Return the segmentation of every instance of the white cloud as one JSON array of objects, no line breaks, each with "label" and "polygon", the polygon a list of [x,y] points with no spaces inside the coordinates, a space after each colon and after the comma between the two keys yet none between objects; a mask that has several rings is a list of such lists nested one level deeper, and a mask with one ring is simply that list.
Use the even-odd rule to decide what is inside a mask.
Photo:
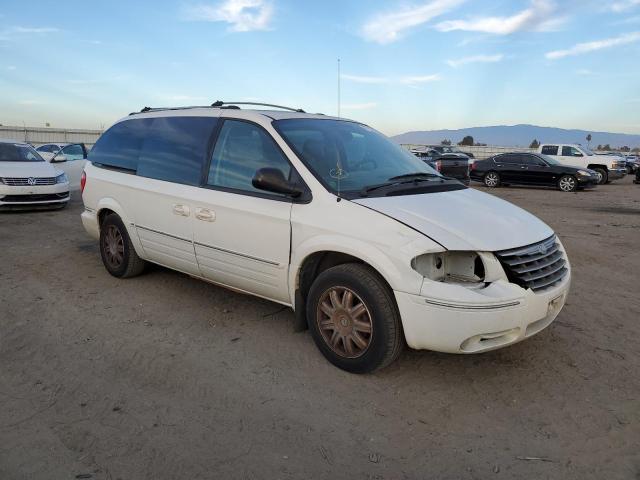
[{"label": "white cloud", "polygon": [[208,5],[202,4],[194,6],[188,9],[186,13],[186,19],[195,21],[224,22],[230,24],[230,31],[243,32],[258,30],[267,30],[273,15],[273,5],[267,0],[226,0],[215,5]]},{"label": "white cloud", "polygon": [[496,63],[501,61],[505,57],[501,54],[497,54],[493,55],[481,55],[471,56],[453,60],[447,60],[447,64],[452,67],[456,68],[463,65],[471,63]]},{"label": "white cloud", "polygon": [[563,22],[564,18],[558,17],[555,3],[550,0],[532,0],[529,7],[512,16],[492,17],[480,17],[467,20],[452,20],[439,23],[436,27],[439,31],[447,32],[457,30],[466,31],[481,32],[500,35],[507,35],[515,32],[535,30],[542,31],[549,30],[557,27],[559,23]]},{"label": "white cloud", "polygon": [[31,34],[38,34],[55,33],[61,31],[57,28],[53,27],[29,27],[16,26],[9,28],[10,32],[16,33]]},{"label": "white cloud", "polygon": [[640,41],[640,31],[623,34],[617,37],[589,42],[577,44],[568,49],[548,52],[545,56],[549,59],[556,59],[583,54],[599,50],[632,43]]},{"label": "white cloud", "polygon": [[640,6],[640,0],[620,0],[622,1],[617,1],[608,6],[608,9],[616,13],[621,13],[629,10],[635,7]]},{"label": "white cloud", "polygon": [[365,76],[345,74],[340,74],[341,79],[358,83],[373,84],[378,84],[389,83],[391,79],[384,77]]},{"label": "white cloud", "polygon": [[578,69],[576,72],[576,74],[583,76],[590,76],[594,75],[594,72],[588,69]]},{"label": "white cloud", "polygon": [[391,43],[401,38],[405,31],[423,24],[451,10],[467,0],[433,0],[418,6],[407,7],[396,11],[391,11],[378,14],[370,19],[361,29],[361,34],[366,40],[375,42],[381,44],[386,44]]},{"label": "white cloud", "polygon": [[399,82],[406,85],[414,85],[431,82],[437,81],[441,79],[440,75],[436,74],[431,75],[417,76],[407,76],[399,78]]},{"label": "white cloud", "polygon": [[411,86],[436,81],[441,79],[440,74],[419,75],[396,77],[362,76],[358,75],[340,74],[341,79],[357,83],[370,84],[399,84]]},{"label": "white cloud", "polygon": [[342,104],[341,107],[344,110],[362,110],[371,109],[377,107],[377,103],[373,102],[369,102],[365,103],[347,104]]},{"label": "white cloud", "polygon": [[6,67],[8,69],[6,70],[10,70],[12,71],[17,69],[17,67],[13,65],[10,65]]}]

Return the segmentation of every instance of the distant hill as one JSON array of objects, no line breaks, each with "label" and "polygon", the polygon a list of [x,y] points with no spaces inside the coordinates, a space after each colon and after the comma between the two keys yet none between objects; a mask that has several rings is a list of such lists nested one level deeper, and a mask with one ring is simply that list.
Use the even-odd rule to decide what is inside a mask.
[{"label": "distant hill", "polygon": [[394,136],[393,140],[402,144],[438,144],[444,139],[450,139],[454,144],[462,140],[464,136],[471,135],[476,142],[499,146],[528,147],[534,138],[543,143],[578,143],[586,145],[586,135],[592,134],[591,145],[593,149],[600,144],[608,144],[612,147],[628,146],[632,148],[640,146],[640,135],[602,132],[592,132],[581,130],[574,130],[521,124],[510,126],[498,126],[476,127],[452,130],[413,131]]}]

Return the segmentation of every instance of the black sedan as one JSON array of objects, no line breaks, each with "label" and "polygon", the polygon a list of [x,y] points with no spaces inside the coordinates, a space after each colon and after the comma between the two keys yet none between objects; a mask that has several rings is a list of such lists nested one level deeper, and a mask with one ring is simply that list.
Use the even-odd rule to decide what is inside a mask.
[{"label": "black sedan", "polygon": [[485,160],[475,161],[472,165],[470,175],[472,180],[482,182],[488,187],[507,186],[511,184],[526,185],[553,186],[565,192],[571,192],[581,188],[595,187],[598,182],[598,175],[592,170],[563,165],[554,159],[542,154],[528,153],[506,153],[493,156]]}]

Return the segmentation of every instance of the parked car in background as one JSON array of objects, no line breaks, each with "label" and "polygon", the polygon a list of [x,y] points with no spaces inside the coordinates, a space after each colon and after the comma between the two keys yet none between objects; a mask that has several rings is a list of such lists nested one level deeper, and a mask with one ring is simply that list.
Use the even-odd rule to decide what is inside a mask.
[{"label": "parked car in background", "polygon": [[470,181],[469,175],[470,161],[466,155],[458,153],[442,153],[434,149],[428,148],[424,149],[412,149],[410,152],[439,172],[448,177],[454,178],[466,185],[469,185]]},{"label": "parked car in background", "polygon": [[621,158],[609,155],[595,155],[590,149],[578,144],[541,144],[538,149],[538,153],[551,157],[558,161],[559,163],[580,168],[593,170],[597,173],[600,185],[610,181],[622,178],[626,175],[626,164]]},{"label": "parked car in background", "polygon": [[640,160],[638,156],[636,155],[628,155],[623,157],[624,160],[626,164],[627,174],[635,174],[640,166]]},{"label": "parked car in background", "polygon": [[0,209],[31,208],[62,208],[69,202],[69,183],[65,173],[46,161],[27,143],[0,140]]},{"label": "parked car in background", "polygon": [[443,176],[374,129],[355,121],[303,113],[300,109],[242,110],[217,101],[211,107],[149,109],[127,116],[103,133],[91,152],[84,174],[82,223],[89,234],[97,240],[105,268],[113,277],[126,278],[141,274],[147,261],[294,308],[297,325],[307,325],[319,350],[334,365],[354,373],[369,372],[394,362],[406,342],[411,348],[470,354],[500,348],[534,336],[552,323],[566,302],[571,279],[570,265],[564,248],[552,229],[530,213],[495,196],[469,188]]},{"label": "parked car in background", "polygon": [[88,152],[86,146],[82,143],[50,143],[36,147],[36,151],[47,161],[55,164],[66,173],[70,183],[71,190],[80,189],[80,184],[82,172],[85,166]]},{"label": "parked car in background", "polygon": [[515,152],[496,155],[485,160],[476,161],[472,164],[470,175],[472,180],[482,182],[489,187],[507,186],[512,184],[523,185],[552,186],[566,192],[571,192],[584,188],[594,187],[598,184],[599,178],[596,172],[592,170],[563,165],[553,158],[540,154]]},{"label": "parked car in background", "polygon": [[464,155],[471,159],[475,158],[474,154],[470,152],[465,152],[461,150],[456,146],[450,145],[428,145],[425,147],[433,149],[437,151],[441,154],[446,154],[451,153]]}]

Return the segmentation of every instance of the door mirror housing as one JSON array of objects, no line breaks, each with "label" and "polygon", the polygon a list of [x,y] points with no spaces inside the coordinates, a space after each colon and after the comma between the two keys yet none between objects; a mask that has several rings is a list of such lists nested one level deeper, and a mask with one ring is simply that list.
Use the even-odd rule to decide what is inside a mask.
[{"label": "door mirror housing", "polygon": [[268,168],[262,168],[257,171],[252,180],[252,184],[255,188],[269,192],[287,195],[295,198],[299,197],[303,194],[303,190],[298,184],[290,182],[285,178],[281,170],[274,168],[266,167]]},{"label": "door mirror housing", "polygon": [[51,159],[51,163],[60,163],[65,162],[67,161],[67,157],[63,154],[57,154]]},{"label": "door mirror housing", "polygon": [[575,157],[583,157],[584,155],[580,152],[574,152],[573,155]]}]

